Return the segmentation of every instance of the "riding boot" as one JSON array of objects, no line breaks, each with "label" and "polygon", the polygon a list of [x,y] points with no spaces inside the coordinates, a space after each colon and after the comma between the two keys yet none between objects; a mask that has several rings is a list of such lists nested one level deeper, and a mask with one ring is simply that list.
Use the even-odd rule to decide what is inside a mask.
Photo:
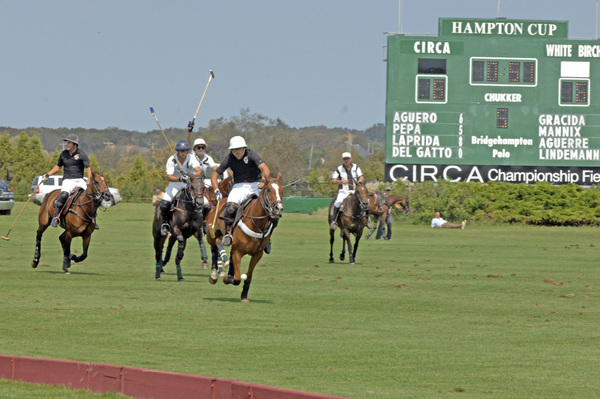
[{"label": "riding boot", "polygon": [[225,246],[231,246],[232,244],[233,238],[231,234],[232,232],[232,226],[235,220],[236,215],[239,205],[233,202],[231,203],[227,203],[225,211],[223,217],[225,226],[225,230],[226,234],[223,238],[222,243]]},{"label": "riding boot", "polygon": [[54,202],[55,212],[54,211],[54,216],[51,222],[51,226],[53,227],[57,227],[59,223],[59,215],[62,210],[69,195],[67,191],[62,191],[57,197]]},{"label": "riding boot", "polygon": [[341,209],[334,206],[334,208],[332,220],[330,227],[331,230],[336,230],[337,228],[337,218],[340,210]]},{"label": "riding boot", "polygon": [[169,233],[170,229],[170,224],[169,224],[171,217],[171,203],[168,201],[164,201],[164,200],[159,204],[163,222],[161,226],[161,235],[166,237]]}]

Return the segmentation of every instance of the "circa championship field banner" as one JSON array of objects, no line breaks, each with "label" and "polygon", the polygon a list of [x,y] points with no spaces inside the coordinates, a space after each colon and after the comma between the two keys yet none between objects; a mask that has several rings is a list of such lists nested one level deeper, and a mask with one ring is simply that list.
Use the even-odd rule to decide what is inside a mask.
[{"label": "circa championship field banner", "polygon": [[389,35],[387,42],[387,91],[386,114],[386,180],[426,181],[443,179],[461,181],[531,183],[542,181],[558,184],[574,183],[588,185],[600,183],[600,44],[595,40],[568,40],[568,21],[440,18],[438,36],[419,36]]}]

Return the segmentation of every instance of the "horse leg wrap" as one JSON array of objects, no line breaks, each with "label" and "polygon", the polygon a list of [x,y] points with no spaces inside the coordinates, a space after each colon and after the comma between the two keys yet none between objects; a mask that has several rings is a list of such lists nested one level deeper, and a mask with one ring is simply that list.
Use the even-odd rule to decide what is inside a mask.
[{"label": "horse leg wrap", "polygon": [[227,254],[222,245],[220,248],[219,246],[219,259],[221,263],[219,267],[219,273],[223,273],[223,268],[228,267],[229,265],[229,259]]},{"label": "horse leg wrap", "polygon": [[247,299],[250,286],[250,281],[246,280],[247,281],[244,281],[243,287],[241,295],[241,299]]},{"label": "horse leg wrap", "polygon": [[161,273],[162,267],[161,262],[156,262],[155,267],[155,279],[157,280],[161,280]]},{"label": "horse leg wrap", "polygon": [[201,256],[203,263],[206,263],[208,259],[208,256],[206,246],[203,240],[200,240],[200,244]]},{"label": "horse leg wrap", "polygon": [[165,256],[162,262],[163,266],[167,264],[170,260],[170,259],[172,252],[172,247],[167,247],[167,249],[165,252]]},{"label": "horse leg wrap", "polygon": [[36,240],[36,244],[34,253],[34,257],[32,265],[34,268],[38,265],[41,254],[41,240]]},{"label": "horse leg wrap", "polygon": [[65,273],[68,274],[69,274],[69,269],[71,265],[71,262],[70,255],[65,255],[63,258],[63,264],[62,268]]},{"label": "horse leg wrap", "polygon": [[184,281],[183,274],[182,276],[181,266],[179,265],[176,266],[178,281]]}]

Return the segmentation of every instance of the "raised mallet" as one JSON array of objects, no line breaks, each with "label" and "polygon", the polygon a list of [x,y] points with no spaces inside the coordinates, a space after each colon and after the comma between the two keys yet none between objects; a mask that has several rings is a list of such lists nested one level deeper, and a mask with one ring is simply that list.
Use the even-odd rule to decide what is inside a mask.
[{"label": "raised mallet", "polygon": [[46,180],[42,178],[36,187],[32,192],[27,201],[19,213],[17,217],[10,228],[8,232],[5,236],[0,237],[3,240],[8,241],[10,240],[9,235],[23,211],[30,201],[33,196],[33,193],[35,193],[40,185]]},{"label": "raised mallet", "polygon": [[160,124],[153,108],[154,107],[150,107],[151,112],[155,119],[165,139],[170,150],[180,169],[183,174],[183,168],[178,159],[167,138],[165,133]]},{"label": "raised mallet", "polygon": [[192,132],[194,127],[195,120],[196,118],[202,103],[204,97],[211,81],[215,76],[214,77],[214,73],[211,69],[210,71],[210,75],[206,86],[198,106],[194,116],[192,120],[188,124],[188,132]]}]

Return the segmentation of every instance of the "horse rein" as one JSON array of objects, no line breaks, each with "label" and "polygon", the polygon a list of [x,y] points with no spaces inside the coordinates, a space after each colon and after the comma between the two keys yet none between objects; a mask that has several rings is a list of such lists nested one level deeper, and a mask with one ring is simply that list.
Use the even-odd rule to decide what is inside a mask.
[{"label": "horse rein", "polygon": [[[67,211],[74,214],[84,221],[84,222],[89,223],[94,219],[84,208],[84,206],[94,201],[101,201],[103,196],[105,193],[100,190],[99,185],[93,178],[91,184],[91,185],[95,193],[90,194],[86,193],[85,194],[86,197],[91,197],[92,199],[86,202],[81,203],[77,203],[73,202],[70,209]],[[86,218],[82,216],[71,207],[79,206],[85,214]]]},{"label": "horse rein", "polygon": [[342,212],[345,216],[354,220],[363,219],[361,218],[365,217],[364,213],[368,212],[369,208],[369,204],[368,200],[365,205],[358,195],[356,195],[356,191],[350,194],[354,197],[354,198],[357,205],[361,211],[361,215],[350,215],[345,212]]}]

